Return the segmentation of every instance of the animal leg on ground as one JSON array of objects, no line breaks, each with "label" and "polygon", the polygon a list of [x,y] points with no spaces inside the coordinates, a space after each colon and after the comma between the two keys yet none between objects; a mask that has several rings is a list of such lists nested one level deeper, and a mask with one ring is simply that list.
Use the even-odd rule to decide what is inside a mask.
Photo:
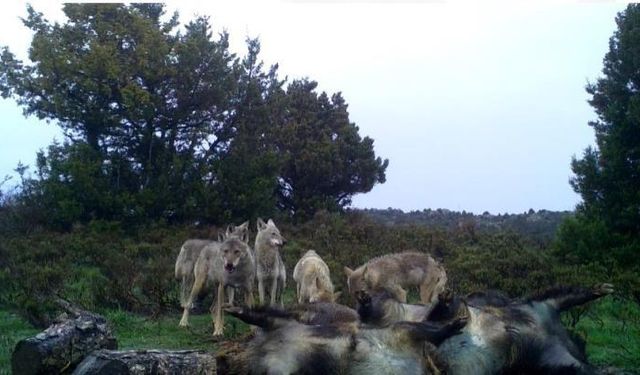
[{"label": "animal leg on ground", "polygon": [[221,283],[218,284],[217,296],[216,300],[215,305],[214,317],[212,317],[214,322],[214,329],[213,336],[219,336],[223,334],[224,321],[222,311],[222,306],[224,299],[224,285]]},{"label": "animal leg on ground", "polygon": [[252,308],[254,304],[253,289],[253,281],[249,281],[245,286],[244,293],[245,305],[250,308]]},{"label": "animal leg on ground", "polygon": [[191,307],[194,300],[196,299],[203,287],[206,279],[206,272],[201,272],[197,274],[190,294],[187,301],[185,301],[185,306],[183,310],[183,314],[179,324],[179,326],[184,327],[189,325],[188,319],[189,317],[189,311]]},{"label": "animal leg on ground", "polygon": [[277,293],[276,297],[277,301],[279,301],[281,309],[282,308],[284,308],[283,297],[284,286],[282,281],[280,280],[278,280],[277,285]]},{"label": "animal leg on ground", "polygon": [[181,307],[186,308],[184,307],[192,308],[192,306],[187,306],[188,297],[193,286],[194,280],[194,276],[192,272],[190,272],[185,275],[183,275],[181,285],[181,292],[180,297]]},{"label": "animal leg on ground", "polygon": [[233,286],[227,286],[226,288],[228,296],[228,306],[232,306],[234,305],[234,301],[235,289]]},{"label": "animal leg on ground", "polygon": [[259,278],[258,281],[258,289],[259,299],[260,305],[264,305],[265,298],[264,293],[264,282],[263,278]]},{"label": "animal leg on ground", "polygon": [[431,280],[427,280],[421,284],[420,285],[419,289],[420,297],[420,301],[424,304],[433,302],[436,298],[437,296],[435,292],[435,284],[431,283]]},{"label": "animal leg on ground", "polygon": [[276,302],[277,290],[277,286],[278,282],[276,277],[273,277],[272,280],[270,291],[270,306],[274,306]]},{"label": "animal leg on ground", "polygon": [[395,285],[389,290],[399,302],[404,303],[408,302],[407,301],[407,293],[403,288],[398,285]]}]

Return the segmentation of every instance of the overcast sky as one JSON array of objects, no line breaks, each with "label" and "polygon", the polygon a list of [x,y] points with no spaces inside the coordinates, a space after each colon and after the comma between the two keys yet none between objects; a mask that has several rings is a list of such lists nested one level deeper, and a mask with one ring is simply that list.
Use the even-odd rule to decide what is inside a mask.
[{"label": "overcast sky", "polygon": [[[601,75],[602,61],[615,26],[615,14],[626,7],[621,3],[484,2],[360,1],[235,1],[169,3],[168,10],[178,10],[183,24],[196,15],[210,15],[216,30],[227,29],[231,35],[231,50],[244,55],[246,36],[261,38],[263,59],[267,64],[280,63],[279,75],[294,78],[308,77],[319,82],[319,89],[330,93],[341,91],[349,106],[350,118],[359,127],[361,136],[372,136],[377,155],[390,160],[386,183],[354,198],[354,207],[415,209],[440,208],[478,213],[519,213],[529,209],[572,210],[580,198],[569,186],[571,156],[580,156],[585,147],[594,143],[593,130],[586,124],[595,118],[583,86]],[[12,100],[0,100],[0,178],[11,173],[19,161],[33,166],[36,151],[62,136],[55,125],[22,116],[22,111]],[[0,46],[6,45],[21,58],[26,58],[31,36],[18,18],[27,15],[25,2],[5,2],[0,17]],[[49,19],[62,20],[61,2],[39,1],[30,2]]]}]

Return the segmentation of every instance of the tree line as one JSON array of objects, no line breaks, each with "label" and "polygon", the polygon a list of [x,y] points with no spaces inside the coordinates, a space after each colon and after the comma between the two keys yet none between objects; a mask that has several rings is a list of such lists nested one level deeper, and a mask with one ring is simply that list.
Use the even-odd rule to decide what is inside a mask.
[{"label": "tree line", "polygon": [[308,218],[318,210],[339,211],[350,203],[354,194],[368,191],[377,183],[384,183],[388,161],[376,156],[371,138],[360,136],[358,127],[349,119],[348,106],[341,93],[318,92],[316,81],[301,78],[288,82],[278,76],[278,64],[266,67],[260,59],[260,40],[246,39],[247,53],[240,57],[229,50],[229,33],[214,34],[209,17],[199,17],[180,27],[177,12],[167,19],[163,4],[64,4],[63,9],[66,19],[63,23],[52,23],[29,5],[23,22],[34,34],[29,53],[30,64],[19,60],[6,46],[1,51],[0,92],[4,98],[14,98],[26,114],[57,123],[65,133],[65,140],[39,152],[32,175],[22,165],[17,169],[22,178],[18,202],[31,210],[31,218],[55,229],[68,229],[75,223],[100,219],[133,223],[148,220],[226,222],[279,213],[296,218]]}]

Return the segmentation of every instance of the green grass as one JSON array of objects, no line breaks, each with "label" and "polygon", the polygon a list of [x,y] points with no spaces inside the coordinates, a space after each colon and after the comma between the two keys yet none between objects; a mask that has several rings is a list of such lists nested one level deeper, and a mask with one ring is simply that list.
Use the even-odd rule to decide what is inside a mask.
[{"label": "green grass", "polygon": [[587,314],[576,324],[576,331],[587,340],[587,354],[591,363],[598,366],[611,366],[640,374],[640,306],[632,302],[607,297],[592,306]]},{"label": "green grass", "polygon": [[5,310],[0,309],[0,374],[11,374],[11,367],[10,360],[13,349],[18,341],[26,337],[32,336],[39,332],[39,330],[34,328],[23,319],[16,314]]},{"label": "green grass", "polygon": [[[597,366],[610,366],[640,374],[640,307],[634,303],[608,297],[593,304],[589,310],[579,321],[575,330],[587,340],[587,351],[590,362]],[[191,315],[190,320],[191,326],[185,329],[178,327],[179,313],[167,314],[156,319],[152,319],[120,310],[107,310],[101,312],[111,323],[118,341],[118,348],[122,350],[131,349],[199,349],[211,351],[216,350],[217,341],[212,338],[212,323],[210,314]],[[0,374],[10,374],[10,356],[14,346],[21,339],[36,334],[39,330],[32,327],[15,313],[0,309]],[[225,339],[234,338],[249,332],[249,327],[235,318],[225,316]],[[287,293],[285,303],[293,303],[291,293]]]},{"label": "green grass", "polygon": [[[186,328],[178,327],[178,323],[180,319],[180,313],[165,315],[157,319],[151,319],[119,310],[102,312],[112,325],[118,341],[118,348],[122,350],[131,349],[149,349],[153,348],[164,349],[192,349],[215,350],[218,339],[213,339],[212,333],[213,331],[211,314],[190,315],[190,327]],[[249,326],[228,315],[225,318],[225,339],[232,338],[249,332]]]}]

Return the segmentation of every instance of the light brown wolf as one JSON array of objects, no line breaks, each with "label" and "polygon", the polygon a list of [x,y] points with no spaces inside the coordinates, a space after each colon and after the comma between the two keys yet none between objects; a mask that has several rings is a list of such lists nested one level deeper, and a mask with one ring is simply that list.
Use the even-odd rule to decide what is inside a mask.
[{"label": "light brown wolf", "polygon": [[236,236],[227,236],[222,243],[213,242],[203,248],[196,262],[194,270],[195,280],[189,297],[185,304],[182,317],[179,326],[188,326],[189,309],[193,300],[205,286],[211,285],[217,293],[211,308],[212,317],[214,322],[214,335],[222,335],[224,324],[222,312],[222,307],[224,300],[224,293],[225,287],[240,288],[244,289],[245,302],[246,306],[253,306],[253,290],[255,279],[255,262],[253,253],[247,243],[248,238],[241,239]]},{"label": "light brown wolf", "polygon": [[329,302],[335,302],[338,295],[334,294],[334,287],[330,278],[330,272],[328,266],[316,252],[315,250],[308,250],[297,263],[293,272],[293,278],[297,284],[297,291],[298,303]]},{"label": "light brown wolf", "polygon": [[279,301],[280,305],[283,306],[282,293],[286,284],[286,269],[279,252],[280,248],[286,243],[286,240],[281,234],[271,218],[266,223],[260,218],[257,219],[257,228],[258,232],[255,241],[255,252],[257,268],[256,275],[258,282],[258,291],[260,304],[265,304],[265,293],[269,294],[271,307]]},{"label": "light brown wolf", "polygon": [[355,270],[344,266],[344,270],[348,278],[347,282],[349,290],[352,295],[359,291],[371,291],[377,289],[384,289],[388,291],[399,301],[405,303],[407,293],[404,288],[415,286],[420,288],[420,302],[425,303],[431,303],[437,299],[437,295],[444,290],[447,278],[444,268],[428,254],[417,252],[404,252],[384,255],[370,260]]},{"label": "light brown wolf", "polygon": [[[218,240],[190,239],[186,240],[181,247],[180,251],[175,264],[175,277],[181,282],[180,295],[180,301],[181,307],[185,308],[188,299],[194,283],[194,270],[195,264],[203,248],[208,245],[214,242],[221,243],[225,237],[236,236],[239,238],[248,240],[249,233],[248,232],[249,221],[247,221],[238,226],[229,225],[226,230],[226,234],[219,234]],[[229,295],[229,302],[233,305],[233,291]]]}]

